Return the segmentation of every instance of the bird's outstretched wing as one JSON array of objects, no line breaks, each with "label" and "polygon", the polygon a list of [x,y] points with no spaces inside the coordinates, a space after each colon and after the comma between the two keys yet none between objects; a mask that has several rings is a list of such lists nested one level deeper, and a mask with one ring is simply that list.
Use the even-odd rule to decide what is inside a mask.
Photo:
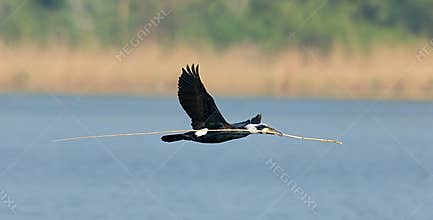
[{"label": "bird's outstretched wing", "polygon": [[181,105],[193,122],[191,124],[194,129],[210,128],[211,129],[224,128],[228,126],[228,124],[223,117],[219,111],[212,97],[206,90],[203,84],[200,79],[199,72],[199,66],[194,66],[194,63],[191,68],[187,64],[186,68],[182,68],[182,73],[180,77],[178,83],[178,97]]}]

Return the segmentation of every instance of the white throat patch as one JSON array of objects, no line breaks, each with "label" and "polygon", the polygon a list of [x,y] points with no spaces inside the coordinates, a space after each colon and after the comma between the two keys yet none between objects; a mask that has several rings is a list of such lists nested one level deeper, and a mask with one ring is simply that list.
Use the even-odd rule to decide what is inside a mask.
[{"label": "white throat patch", "polygon": [[203,136],[207,134],[208,130],[209,129],[205,128],[200,130],[199,130],[194,133],[196,137],[198,137]]}]

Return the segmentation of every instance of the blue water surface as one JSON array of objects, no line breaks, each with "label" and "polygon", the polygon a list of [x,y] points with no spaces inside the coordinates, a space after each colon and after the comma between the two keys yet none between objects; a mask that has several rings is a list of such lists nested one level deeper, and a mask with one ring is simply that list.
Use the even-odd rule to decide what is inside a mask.
[{"label": "blue water surface", "polygon": [[271,136],[257,135],[221,144],[212,145],[189,142],[163,143],[158,135],[98,139],[69,142],[51,142],[55,139],[85,135],[189,128],[189,120],[175,98],[72,96],[3,94],[0,98],[0,219],[46,220],[63,219],[128,219],[178,220],[195,219],[199,220],[284,219],[352,219],[433,220],[433,104],[428,102],[300,100],[280,99],[241,99],[215,98],[227,121],[235,122],[250,118],[259,112],[263,114],[263,122],[288,133],[317,137],[335,138],[345,141],[343,145],[303,141]]}]

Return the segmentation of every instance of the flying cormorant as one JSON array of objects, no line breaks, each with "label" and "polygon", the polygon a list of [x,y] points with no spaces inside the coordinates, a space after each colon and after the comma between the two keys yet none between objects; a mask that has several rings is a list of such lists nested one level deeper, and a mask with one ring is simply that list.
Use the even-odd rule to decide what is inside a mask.
[{"label": "flying cormorant", "polygon": [[[161,139],[166,142],[173,142],[183,140],[187,140],[204,143],[219,143],[231,140],[245,137],[251,134],[262,133],[272,133],[276,135],[282,135],[282,133],[264,124],[261,124],[261,115],[259,114],[253,118],[242,122],[231,124],[226,121],[218,109],[211,95],[206,90],[200,79],[199,72],[199,66],[193,64],[190,68],[187,64],[186,68],[182,68],[182,72],[178,82],[178,96],[180,104],[191,119],[192,128],[197,131],[192,131],[181,134],[167,135],[162,137]],[[211,131],[214,130],[218,130],[220,129],[235,129],[235,131]]]},{"label": "flying cormorant", "polygon": [[160,137],[164,142],[173,142],[183,140],[187,140],[204,143],[219,143],[231,140],[245,137],[251,134],[267,134],[287,137],[302,140],[328,142],[338,144],[342,144],[342,142],[337,140],[301,136],[286,134],[279,131],[266,125],[261,123],[261,115],[259,114],[252,119],[237,123],[229,124],[223,117],[219,111],[212,97],[206,90],[200,79],[199,72],[199,66],[193,64],[191,68],[187,65],[186,68],[182,68],[182,72],[178,82],[178,97],[181,105],[191,119],[193,130],[178,130],[123,133],[83,136],[53,140],[54,142],[65,141],[71,141],[85,139],[101,138],[125,136],[132,136],[173,133],[181,133]]}]

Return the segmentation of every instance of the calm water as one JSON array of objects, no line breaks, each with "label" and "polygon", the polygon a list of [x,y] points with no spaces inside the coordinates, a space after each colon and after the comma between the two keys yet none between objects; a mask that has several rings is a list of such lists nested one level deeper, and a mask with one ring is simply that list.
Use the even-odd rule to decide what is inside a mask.
[{"label": "calm water", "polygon": [[226,119],[233,122],[249,118],[259,112],[263,113],[264,122],[289,133],[342,139],[346,144],[340,146],[331,144],[309,142],[259,135],[218,145],[206,145],[187,142],[168,144],[161,142],[157,136],[128,137],[60,143],[52,143],[52,139],[82,135],[189,128],[189,121],[175,98],[97,97],[2,95],[0,113],[0,219],[87,219],[91,220],[104,219],[197,219],[201,220],[214,219],[397,219],[433,219],[433,134],[433,103],[346,101],[315,101],[255,99],[231,99],[217,98],[217,102]]}]

